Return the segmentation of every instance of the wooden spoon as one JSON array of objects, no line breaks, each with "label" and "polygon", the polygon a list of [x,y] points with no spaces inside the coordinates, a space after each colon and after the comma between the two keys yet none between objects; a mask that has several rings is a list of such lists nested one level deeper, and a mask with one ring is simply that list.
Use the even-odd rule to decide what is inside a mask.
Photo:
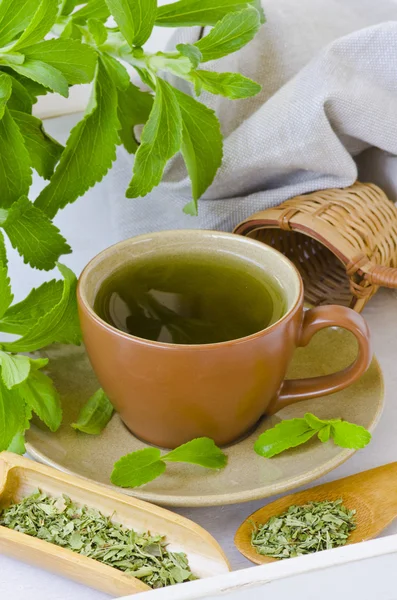
[{"label": "wooden spoon", "polygon": [[254,563],[260,564],[273,562],[278,559],[258,554],[251,544],[251,535],[254,524],[263,524],[271,518],[284,512],[292,505],[301,505],[311,502],[342,499],[343,503],[347,508],[356,510],[356,528],[349,536],[347,544],[351,544],[371,539],[375,537],[397,517],[397,462],[389,464],[319,486],[286,496],[267,505],[250,515],[241,525],[235,535],[235,545],[244,556]]}]

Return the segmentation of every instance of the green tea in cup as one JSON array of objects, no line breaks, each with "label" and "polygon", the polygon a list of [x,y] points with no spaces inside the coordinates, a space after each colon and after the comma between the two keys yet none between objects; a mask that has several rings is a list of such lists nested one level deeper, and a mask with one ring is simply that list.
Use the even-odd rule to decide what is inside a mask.
[{"label": "green tea in cup", "polygon": [[227,341],[248,336],[268,327],[280,319],[286,313],[286,302],[282,288],[275,278],[265,273],[260,266],[223,253],[211,254],[204,252],[177,254],[171,257],[164,255],[147,255],[117,271],[107,278],[100,288],[95,300],[94,311],[104,320],[118,329],[137,337],[155,341],[178,344],[207,344]]}]

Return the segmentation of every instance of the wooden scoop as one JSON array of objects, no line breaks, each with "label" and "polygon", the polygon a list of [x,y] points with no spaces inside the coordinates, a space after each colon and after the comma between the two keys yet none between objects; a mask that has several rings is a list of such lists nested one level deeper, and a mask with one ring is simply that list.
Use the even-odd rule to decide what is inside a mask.
[{"label": "wooden scoop", "polygon": [[[226,573],[230,570],[228,561],[221,548],[211,535],[191,521],[162,508],[119,493],[85,479],[64,473],[8,452],[2,452],[0,456],[0,509],[14,502],[18,502],[38,489],[53,497],[58,497],[65,493],[76,503],[94,508],[107,515],[112,516],[113,520],[137,531],[165,534],[170,550],[185,552],[194,573],[200,578]],[[0,526],[0,552],[11,557],[54,572],[96,589],[117,597],[147,591],[151,589],[141,581],[128,574],[65,548],[54,545],[46,541]]]},{"label": "wooden scoop", "polygon": [[356,509],[356,528],[349,536],[347,544],[351,544],[371,539],[375,537],[393,521],[397,515],[397,462],[389,464],[303,491],[286,496],[267,505],[250,515],[241,525],[235,535],[235,545],[244,556],[254,563],[260,564],[273,562],[278,559],[261,555],[251,546],[251,536],[254,524],[263,524],[271,518],[284,512],[292,505],[301,505],[311,502],[342,499],[344,505],[351,510]]}]

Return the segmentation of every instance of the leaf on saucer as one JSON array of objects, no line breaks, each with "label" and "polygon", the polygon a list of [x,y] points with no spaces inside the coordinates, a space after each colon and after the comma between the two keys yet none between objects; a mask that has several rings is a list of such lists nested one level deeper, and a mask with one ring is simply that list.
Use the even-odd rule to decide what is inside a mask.
[{"label": "leaf on saucer", "polygon": [[318,431],[326,426],[329,422],[329,421],[319,419],[319,418],[314,415],[310,413],[306,413],[304,417],[304,419],[311,428],[317,431]]},{"label": "leaf on saucer", "polygon": [[296,447],[304,443],[314,436],[316,432],[308,424],[305,419],[290,419],[282,422],[261,434],[255,443],[254,448],[255,452],[263,457],[270,458],[290,448]]},{"label": "leaf on saucer", "polygon": [[123,457],[115,463],[111,478],[112,483],[121,487],[130,488],[138,487],[153,480],[165,472],[166,465],[161,459],[161,453],[159,449],[155,448],[146,448],[129,454]]},{"label": "leaf on saucer", "polygon": [[364,427],[344,421],[334,421],[331,426],[331,436],[335,444],[343,448],[358,449],[364,448],[371,440],[371,434]]},{"label": "leaf on saucer", "polygon": [[324,443],[326,442],[330,439],[331,431],[331,427],[330,425],[326,425],[326,426],[319,430],[318,433],[318,437],[320,441]]},{"label": "leaf on saucer", "polygon": [[100,389],[94,393],[84,405],[81,410],[76,423],[72,423],[71,427],[83,433],[94,435],[99,435],[109,422],[113,414],[114,409],[108,398],[102,389]]},{"label": "leaf on saucer", "polygon": [[215,444],[213,440],[205,437],[194,439],[180,446],[166,455],[162,456],[162,460],[169,462],[182,462],[199,465],[207,468],[216,469],[221,469],[225,467],[227,463],[227,456]]}]

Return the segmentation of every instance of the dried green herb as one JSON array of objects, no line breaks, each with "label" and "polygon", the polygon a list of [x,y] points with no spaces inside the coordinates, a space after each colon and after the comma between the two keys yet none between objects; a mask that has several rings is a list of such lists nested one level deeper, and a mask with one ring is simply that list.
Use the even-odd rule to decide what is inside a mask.
[{"label": "dried green herb", "polygon": [[165,538],[160,535],[152,535],[148,532],[139,533],[115,523],[95,509],[76,505],[67,496],[52,498],[38,490],[21,501],[6,508],[0,514],[0,525],[44,540],[79,553],[134,576],[153,588],[158,588],[196,579],[191,571],[185,553],[168,552]]},{"label": "dried green herb", "polygon": [[251,541],[252,545],[259,554],[282,559],[313,553],[345,545],[351,532],[356,527],[354,515],[357,511],[344,508],[341,499],[336,501],[313,502],[302,506],[290,506],[287,511],[277,516],[272,517],[265,524],[259,525],[254,524]]}]

